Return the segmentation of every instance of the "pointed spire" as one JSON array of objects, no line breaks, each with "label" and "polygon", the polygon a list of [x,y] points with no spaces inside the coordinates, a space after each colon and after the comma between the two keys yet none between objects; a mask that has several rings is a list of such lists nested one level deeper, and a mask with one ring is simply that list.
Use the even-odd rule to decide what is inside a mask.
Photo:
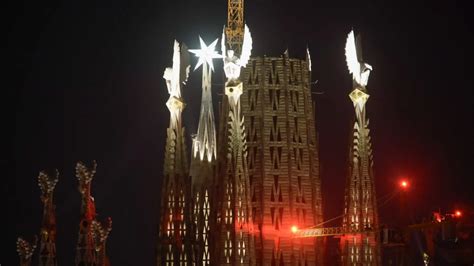
[{"label": "pointed spire", "polygon": [[53,200],[53,192],[56,185],[58,181],[59,173],[57,169],[55,169],[55,175],[49,175],[44,171],[40,171],[38,178],[38,184],[42,192],[41,199],[43,203],[43,218],[41,230],[40,235],[40,247],[39,266],[53,266],[57,265],[56,252],[56,225],[55,206]]}]

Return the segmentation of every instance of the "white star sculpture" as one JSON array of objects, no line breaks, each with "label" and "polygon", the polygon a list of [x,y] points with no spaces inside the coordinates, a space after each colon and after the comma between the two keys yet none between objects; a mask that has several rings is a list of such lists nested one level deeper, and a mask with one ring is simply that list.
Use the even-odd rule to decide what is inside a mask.
[{"label": "white star sculpture", "polygon": [[205,44],[201,37],[200,38],[199,36],[201,49],[189,49],[189,53],[190,52],[194,54],[199,58],[194,70],[198,69],[202,64],[206,64],[207,63],[210,67],[211,71],[213,71],[213,61],[211,61],[215,58],[222,58],[222,56],[218,54],[215,50],[215,47],[217,43],[218,39],[217,39],[208,46]]}]

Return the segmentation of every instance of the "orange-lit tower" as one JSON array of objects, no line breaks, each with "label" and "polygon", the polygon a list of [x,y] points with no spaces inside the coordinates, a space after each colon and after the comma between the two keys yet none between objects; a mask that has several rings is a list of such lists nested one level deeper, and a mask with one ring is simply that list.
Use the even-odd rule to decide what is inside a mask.
[{"label": "orange-lit tower", "polygon": [[76,163],[76,177],[78,178],[79,184],[78,189],[82,196],[81,207],[81,215],[79,227],[78,242],[77,241],[76,252],[75,265],[88,266],[97,265],[95,246],[95,242],[92,233],[92,223],[95,219],[96,215],[94,199],[91,195],[91,182],[96,172],[97,163],[93,161],[92,168],[88,168],[84,163],[80,162]]},{"label": "orange-lit tower", "polygon": [[170,122],[167,132],[167,137],[165,149],[164,172],[164,176],[162,185],[161,204],[161,214],[160,218],[158,243],[157,248],[157,265],[186,265],[190,264],[192,259],[190,239],[188,235],[188,231],[191,225],[190,220],[190,182],[186,149],[185,144],[185,130],[182,123],[182,112],[185,106],[181,93],[181,88],[187,80],[189,69],[189,55],[186,46],[175,41],[173,52],[173,66],[166,68],[163,77],[166,81],[167,89],[170,96],[166,104],[170,113]]},{"label": "orange-lit tower", "polygon": [[355,38],[352,30],[348,36],[346,46],[346,58],[349,70],[353,77],[353,88],[349,96],[353,103],[355,110],[355,121],[352,134],[352,139],[349,156],[349,172],[346,185],[345,200],[345,208],[343,222],[344,231],[353,233],[345,234],[340,240],[343,265],[380,265],[380,246],[378,232],[378,219],[375,189],[375,182],[373,170],[373,159],[369,126],[369,121],[366,117],[366,103],[369,97],[366,87],[372,67],[364,62],[363,63],[360,40],[360,37]]},{"label": "orange-lit tower", "polygon": [[56,225],[55,206],[53,202],[53,192],[58,181],[59,172],[56,170],[54,176],[49,175],[43,171],[40,172],[38,178],[38,184],[41,190],[41,200],[43,203],[43,217],[41,230],[40,235],[39,266],[57,266],[56,251]]},{"label": "orange-lit tower", "polygon": [[27,242],[27,241],[20,237],[17,240],[16,244],[17,248],[17,252],[20,258],[20,266],[30,266],[32,257],[37,246],[37,237],[35,236],[32,243]]}]

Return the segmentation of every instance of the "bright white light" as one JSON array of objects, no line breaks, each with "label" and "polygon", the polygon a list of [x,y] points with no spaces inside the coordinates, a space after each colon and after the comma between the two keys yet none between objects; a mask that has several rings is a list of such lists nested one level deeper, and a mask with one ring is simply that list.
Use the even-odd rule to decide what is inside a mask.
[{"label": "bright white light", "polygon": [[357,49],[358,49],[355,37],[352,30],[348,35],[346,43],[345,50],[346,60],[349,72],[353,75],[353,80],[359,85],[363,87],[367,85],[370,72],[373,69],[370,65],[363,62],[360,54],[358,54]]},{"label": "bright white light", "polygon": [[239,79],[241,67],[245,67],[249,60],[251,55],[252,45],[252,39],[251,34],[247,25],[245,25],[244,32],[244,37],[242,45],[242,50],[240,58],[235,55],[233,50],[226,50],[225,37],[225,28],[224,28],[222,36],[221,46],[221,50],[224,61],[224,71],[229,83],[232,79],[234,81]]},{"label": "bright white light", "polygon": [[213,71],[213,61],[211,61],[215,58],[221,58],[221,54],[220,56],[215,50],[215,47],[217,43],[218,39],[217,39],[208,46],[204,42],[201,37],[200,38],[199,36],[201,49],[191,49],[188,51],[196,55],[199,59],[194,69],[195,70],[201,66],[203,64],[207,63],[210,67],[211,71]]}]

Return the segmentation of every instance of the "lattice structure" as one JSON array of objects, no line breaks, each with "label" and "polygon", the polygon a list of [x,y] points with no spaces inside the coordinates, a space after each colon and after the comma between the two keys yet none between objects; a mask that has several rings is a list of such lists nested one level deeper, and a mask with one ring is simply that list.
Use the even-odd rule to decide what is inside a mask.
[{"label": "lattice structure", "polygon": [[241,52],[244,35],[244,0],[228,0],[228,14],[227,18],[228,18],[226,30],[225,30],[228,49],[234,50],[235,54],[239,56]]},{"label": "lattice structure", "polygon": [[313,103],[311,98],[309,60],[292,59],[286,55],[282,57],[274,57],[252,58],[242,72],[242,78],[245,89],[242,96],[242,112],[245,117],[246,136],[248,148],[248,170],[250,186],[251,211],[254,221],[257,264],[273,263],[271,265],[309,265],[322,264],[323,248],[322,239],[293,239],[290,230],[291,226],[308,227],[322,222],[322,206],[319,171],[319,165]]},{"label": "lattice structure", "polygon": [[27,266],[31,265],[31,260],[35,250],[37,246],[37,237],[35,236],[32,242],[32,243],[27,242],[27,241],[20,237],[18,238],[16,243],[17,247],[16,249],[18,254],[20,258],[20,266]]},{"label": "lattice structure", "polygon": [[109,235],[112,229],[112,220],[109,216],[103,224],[102,224],[97,221],[96,220],[92,221],[92,236],[94,240],[95,244],[96,257],[97,265],[103,266],[110,265],[109,259],[106,254],[106,242]]},{"label": "lattice structure", "polygon": [[78,243],[77,241],[75,264],[83,266],[97,265],[95,246],[95,242],[92,233],[92,222],[95,220],[96,214],[94,199],[91,195],[91,182],[96,172],[97,163],[93,161],[92,167],[88,168],[84,163],[80,162],[76,163],[76,177],[78,178],[79,184],[78,189],[82,196],[81,207],[81,217],[79,226]]},{"label": "lattice structure", "polygon": [[58,181],[59,173],[57,169],[54,175],[49,175],[43,171],[40,172],[38,178],[38,184],[41,190],[41,200],[43,204],[43,214],[42,225],[40,235],[39,266],[53,266],[57,265],[56,252],[56,225],[55,206],[53,202],[53,191]]},{"label": "lattice structure", "polygon": [[346,185],[345,206],[345,214],[343,220],[343,226],[345,231],[369,231],[367,232],[346,235],[341,238],[341,245],[342,261],[343,265],[380,265],[380,248],[379,237],[377,233],[378,227],[378,219],[373,168],[373,160],[369,126],[369,122],[366,118],[366,110],[365,105],[369,97],[366,87],[371,66],[362,61],[360,41],[354,38],[353,32],[350,32],[346,46],[346,54],[349,70],[353,75],[353,89],[349,95],[353,103],[355,110],[355,121],[352,133],[352,138],[349,156],[349,173]]},{"label": "lattice structure", "polygon": [[189,203],[190,193],[190,183],[184,135],[185,136],[184,128],[182,124],[182,112],[185,106],[181,94],[181,87],[186,82],[189,71],[189,55],[184,44],[180,46],[178,42],[174,41],[173,64],[172,68],[166,68],[164,75],[170,97],[166,104],[170,112],[170,124],[167,130],[167,135],[164,168],[164,177],[162,185],[161,216],[160,218],[157,261],[157,265],[186,265],[192,261],[190,239],[187,233],[191,225],[190,214],[191,207]]}]

